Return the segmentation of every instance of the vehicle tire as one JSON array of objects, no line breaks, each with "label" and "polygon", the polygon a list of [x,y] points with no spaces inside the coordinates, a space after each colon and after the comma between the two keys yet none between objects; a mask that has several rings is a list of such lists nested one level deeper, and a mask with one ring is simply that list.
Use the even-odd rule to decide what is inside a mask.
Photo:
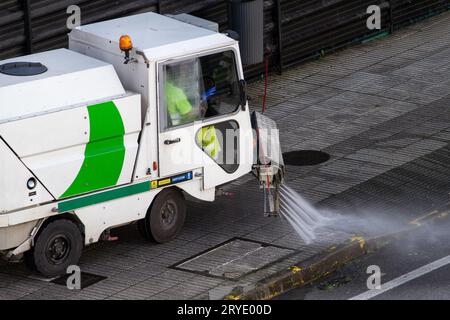
[{"label": "vehicle tire", "polygon": [[147,230],[146,225],[146,219],[142,219],[142,220],[137,221],[137,227],[139,232],[141,236],[149,240],[150,240]]},{"label": "vehicle tire", "polygon": [[28,263],[33,263],[35,270],[48,278],[66,274],[68,266],[77,265],[81,256],[83,247],[83,237],[81,232],[76,224],[69,220],[61,219],[49,223],[43,228],[35,241],[32,251],[27,254]]},{"label": "vehicle tire", "polygon": [[34,261],[33,250],[30,250],[24,253],[24,260],[23,260],[25,265],[28,269],[32,271],[36,271],[35,263]]},{"label": "vehicle tire", "polygon": [[165,189],[158,194],[150,207],[144,220],[138,221],[138,228],[141,234],[149,240],[159,243],[166,243],[175,239],[181,231],[185,221],[186,215],[186,206],[185,199],[181,191],[174,189]]}]

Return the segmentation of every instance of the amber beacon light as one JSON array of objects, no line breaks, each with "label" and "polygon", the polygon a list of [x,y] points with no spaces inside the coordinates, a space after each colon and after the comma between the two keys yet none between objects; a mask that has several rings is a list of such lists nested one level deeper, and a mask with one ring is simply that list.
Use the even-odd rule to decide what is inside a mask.
[{"label": "amber beacon light", "polygon": [[131,38],[129,35],[123,35],[122,37],[121,35],[119,42],[120,50],[125,52],[125,64],[127,64],[130,60],[130,51],[132,50],[133,46]]}]

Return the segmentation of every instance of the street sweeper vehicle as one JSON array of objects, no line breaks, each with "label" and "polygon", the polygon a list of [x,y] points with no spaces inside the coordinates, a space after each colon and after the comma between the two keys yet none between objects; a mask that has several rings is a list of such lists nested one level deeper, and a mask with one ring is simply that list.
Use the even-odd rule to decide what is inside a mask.
[{"label": "street sweeper vehicle", "polygon": [[186,213],[185,195],[206,201],[214,201],[218,188],[251,172],[256,174],[268,200],[267,213],[276,215],[279,210],[277,190],[283,178],[283,166],[275,122],[258,113],[251,114],[248,106],[238,41],[224,34],[171,17],[149,13],[83,26],[73,30],[69,36],[69,49],[61,49],[0,61],[0,254],[9,261],[22,258],[47,277],[64,274],[68,266],[77,264],[84,246],[108,239],[112,228],[137,222],[139,231],[148,239],[161,243],[174,239],[182,228]]}]

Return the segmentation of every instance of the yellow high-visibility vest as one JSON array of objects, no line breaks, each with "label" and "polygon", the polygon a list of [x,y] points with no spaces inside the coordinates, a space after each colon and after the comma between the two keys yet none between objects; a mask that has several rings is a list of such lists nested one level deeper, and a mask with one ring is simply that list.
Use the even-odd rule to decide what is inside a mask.
[{"label": "yellow high-visibility vest", "polygon": [[210,156],[215,160],[218,160],[218,157],[221,150],[221,147],[220,142],[217,137],[216,130],[214,126],[208,126],[203,128],[198,132],[197,137],[197,143],[202,146],[202,149]]},{"label": "yellow high-visibility vest", "polygon": [[166,82],[165,88],[166,94],[166,98],[167,110],[169,114],[171,120],[172,126],[176,126],[182,124],[183,124],[183,117],[192,111],[192,106],[184,91],[180,88],[175,86],[169,82]]}]

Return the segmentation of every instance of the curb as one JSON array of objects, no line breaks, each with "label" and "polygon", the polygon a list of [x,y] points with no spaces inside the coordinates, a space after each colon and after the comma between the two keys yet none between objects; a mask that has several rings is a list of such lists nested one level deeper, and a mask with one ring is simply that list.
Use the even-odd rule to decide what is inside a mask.
[{"label": "curb", "polygon": [[288,269],[265,279],[246,291],[242,288],[236,288],[228,295],[223,299],[228,300],[269,300],[286,292],[292,289],[301,287],[311,283],[331,274],[339,268],[351,261],[367,254],[378,250],[387,245],[392,241],[402,237],[422,227],[427,222],[436,218],[443,218],[448,216],[450,207],[448,205],[443,208],[431,212],[422,217],[410,222],[410,226],[397,232],[382,235],[366,239],[362,237],[354,237],[338,247],[333,247],[314,257]]}]

